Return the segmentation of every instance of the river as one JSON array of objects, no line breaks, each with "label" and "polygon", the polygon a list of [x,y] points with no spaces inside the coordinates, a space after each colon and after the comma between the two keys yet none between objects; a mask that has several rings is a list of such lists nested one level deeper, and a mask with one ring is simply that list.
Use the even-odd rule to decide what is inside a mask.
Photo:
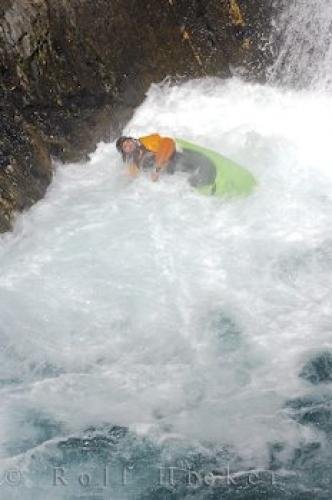
[{"label": "river", "polygon": [[[247,83],[235,77],[225,81],[209,78],[173,85],[167,82],[152,86],[124,132],[136,136],[155,132],[187,139],[216,150],[246,166],[260,182],[253,195],[244,199],[225,200],[202,196],[189,186],[183,173],[165,177],[155,184],[145,175],[134,181],[125,176],[113,143],[100,145],[87,163],[56,166],[56,177],[44,200],[17,219],[14,231],[1,237],[0,316],[0,372],[1,404],[0,419],[1,499],[99,499],[330,498],[332,492],[331,471],[331,382],[332,184],[330,126],[332,107],[327,59],[332,54],[326,49],[320,59],[322,40],[311,39],[311,24],[297,55],[295,71],[289,59],[298,19],[289,27],[282,15],[279,24],[285,40],[266,85]],[[318,2],[296,1],[296,7],[315,7]],[[308,55],[306,46],[314,47]]]}]

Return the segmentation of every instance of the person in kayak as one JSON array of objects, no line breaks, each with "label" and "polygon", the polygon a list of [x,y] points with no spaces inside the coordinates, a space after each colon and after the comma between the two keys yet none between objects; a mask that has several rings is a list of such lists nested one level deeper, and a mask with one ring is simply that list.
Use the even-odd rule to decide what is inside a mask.
[{"label": "person in kayak", "polygon": [[175,171],[188,174],[188,181],[191,186],[197,188],[205,186],[211,186],[211,192],[215,190],[216,169],[213,163],[206,157],[198,152],[185,149],[177,151],[175,139],[167,137],[163,137],[156,133],[138,139],[126,136],[121,136],[116,142],[116,147],[122,156],[123,162],[127,167],[129,176],[137,177],[141,171],[150,171],[152,180],[157,181],[162,171],[172,175]]},{"label": "person in kayak", "polygon": [[117,150],[121,153],[123,161],[127,165],[129,174],[134,177],[144,170],[152,171],[152,180],[157,181],[162,171],[170,173],[181,172],[188,174],[188,181],[191,186],[199,190],[202,194],[220,196],[246,195],[251,193],[257,184],[256,179],[248,170],[216,152],[194,144],[182,139],[174,139],[167,137],[161,137],[158,133],[142,137],[138,139],[125,136],[121,136],[116,143]]},{"label": "person in kayak", "polygon": [[136,177],[142,171],[151,171],[151,177],[153,181],[157,181],[162,170],[170,173],[174,172],[176,158],[177,154],[175,141],[171,138],[167,137],[162,137],[158,133],[142,137],[137,139],[132,137],[122,136],[116,141],[116,147],[122,156],[123,162],[127,165],[129,176]]}]

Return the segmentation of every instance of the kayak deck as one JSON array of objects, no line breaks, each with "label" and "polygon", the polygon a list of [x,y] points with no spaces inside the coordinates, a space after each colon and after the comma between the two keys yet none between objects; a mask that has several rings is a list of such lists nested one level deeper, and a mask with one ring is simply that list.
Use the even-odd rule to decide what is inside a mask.
[{"label": "kayak deck", "polygon": [[197,186],[198,191],[205,195],[224,196],[232,196],[247,195],[251,193],[257,184],[257,182],[253,175],[245,168],[239,165],[233,161],[212,150],[205,148],[182,139],[176,139],[176,143],[184,152],[189,151],[194,151],[201,154],[203,157],[208,159],[215,166],[215,177],[214,182]]}]

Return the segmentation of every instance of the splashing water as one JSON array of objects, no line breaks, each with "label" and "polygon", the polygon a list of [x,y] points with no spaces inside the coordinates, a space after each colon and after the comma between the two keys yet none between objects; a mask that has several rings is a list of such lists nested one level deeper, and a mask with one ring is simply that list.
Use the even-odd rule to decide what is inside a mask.
[{"label": "splashing water", "polygon": [[277,43],[280,47],[276,60],[270,71],[270,80],[274,83],[305,88],[309,87],[316,90],[331,90],[332,86],[332,3],[325,0],[295,0],[291,2],[287,1],[280,5],[280,15],[276,27],[276,34],[279,39]]},{"label": "splashing water", "polygon": [[[286,6],[278,22],[280,52],[270,74],[270,87],[215,79],[196,80],[178,86],[154,85],[124,132],[137,136],[154,132],[188,139],[214,149],[248,167],[259,180],[258,188],[250,198],[227,201],[202,196],[190,188],[183,173],[165,177],[153,184],[145,174],[133,182],[124,175],[113,144],[101,144],[88,163],[57,167],[55,179],[45,199],[18,219],[14,232],[0,237],[1,274],[0,279],[0,378],[1,400],[0,423],[0,497],[8,499],[73,499],[88,494],[115,499],[222,498],[328,498],[332,492],[331,471],[332,399],[329,390],[332,377],[331,345],[332,283],[332,178],[330,144],[331,90],[331,6],[323,1],[297,0]],[[180,480],[162,485],[155,471],[166,464],[210,472],[229,466],[240,474],[249,469],[278,471],[277,483],[240,488],[232,484],[192,487]],[[87,485],[77,480],[83,472],[103,477]],[[54,481],[54,467],[61,467],[66,482]],[[104,465],[110,466],[111,485],[104,486]],[[280,82],[288,87],[302,87],[308,90],[287,90],[271,86]],[[129,482],[123,480],[123,468],[132,471]]]},{"label": "splashing water", "polygon": [[[272,443],[288,443],[291,449],[312,441],[325,441],[315,429],[302,428],[285,414],[284,405],[290,399],[310,392],[305,382],[298,377],[303,364],[315,351],[330,345],[332,244],[330,225],[332,213],[332,181],[328,135],[332,101],[329,96],[290,92],[229,80],[206,79],[177,86],[152,86],[144,104],[138,109],[126,132],[136,135],[156,131],[186,138],[216,149],[248,167],[260,181],[257,191],[249,198],[230,201],[204,197],[192,190],[181,174],[163,178],[157,185],[144,176],[133,182],[124,176],[113,144],[101,145],[87,164],[58,167],[55,180],[45,199],[18,219],[14,233],[2,236],[0,297],[2,402],[0,418],[0,449],[4,464],[18,465],[31,480],[31,473],[39,477],[58,453],[59,443],[92,427],[107,425],[127,426],[138,436],[148,436],[163,450],[175,441],[177,450],[217,447],[241,458],[241,466],[268,466]],[[54,498],[68,498],[80,488],[77,484],[63,492],[53,490]],[[27,486],[24,498],[39,498],[37,492]],[[111,498],[133,498],[122,490]]]}]

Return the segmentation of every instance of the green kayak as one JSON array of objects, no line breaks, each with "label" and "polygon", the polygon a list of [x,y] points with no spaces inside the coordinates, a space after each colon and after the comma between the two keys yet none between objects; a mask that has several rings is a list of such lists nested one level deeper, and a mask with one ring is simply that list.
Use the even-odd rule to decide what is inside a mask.
[{"label": "green kayak", "polygon": [[223,197],[230,196],[248,195],[252,192],[257,183],[254,177],[248,170],[229,159],[212,150],[207,149],[182,139],[176,139],[176,143],[178,147],[180,168],[176,168],[176,170],[190,172],[189,183],[203,194]]}]

